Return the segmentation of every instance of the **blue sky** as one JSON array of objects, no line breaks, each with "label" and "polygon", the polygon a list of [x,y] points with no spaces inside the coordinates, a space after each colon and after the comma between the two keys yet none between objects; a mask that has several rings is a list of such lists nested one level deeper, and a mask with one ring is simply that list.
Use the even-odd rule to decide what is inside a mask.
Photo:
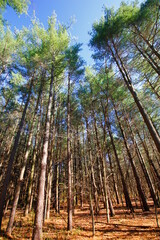
[{"label": "blue sky", "polygon": [[[29,7],[28,16],[22,15],[18,17],[14,11],[11,8],[7,8],[6,12],[5,12],[4,16],[8,21],[12,27],[15,26],[19,29],[21,29],[23,25],[27,27],[30,23],[30,18],[33,14],[33,11],[35,11],[36,15],[44,25],[47,26],[47,22],[48,16],[51,16],[54,10],[56,12],[58,20],[62,23],[66,23],[70,21],[71,17],[74,17],[76,20],[70,31],[72,35],[76,37],[78,42],[83,43],[83,49],[81,54],[84,59],[88,64],[92,64],[94,60],[91,60],[91,52],[89,49],[88,44],[90,37],[88,33],[91,29],[93,22],[100,19],[103,14],[103,6],[111,7],[115,7],[115,8],[119,7],[121,0],[64,0],[30,0],[31,4]],[[143,0],[139,0],[139,2],[144,2]]]}]

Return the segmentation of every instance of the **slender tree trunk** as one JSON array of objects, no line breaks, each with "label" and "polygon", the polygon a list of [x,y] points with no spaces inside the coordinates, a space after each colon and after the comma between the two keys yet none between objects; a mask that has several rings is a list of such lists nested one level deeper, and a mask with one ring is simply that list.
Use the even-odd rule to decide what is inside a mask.
[{"label": "slender tree trunk", "polygon": [[[99,159],[101,160],[103,173],[103,186],[104,190],[105,204],[106,214],[107,218],[107,222],[109,222],[110,221],[109,216],[109,209],[108,194],[108,189],[107,191],[108,186],[106,185],[108,185],[106,175],[106,168],[104,159],[103,154],[101,151],[101,149],[99,141],[98,132],[96,120],[95,113],[93,113],[94,117],[93,115],[94,119],[94,124],[96,136],[96,139],[98,151]],[[111,204],[110,205],[111,207]],[[112,212],[113,214],[113,211]]]},{"label": "slender tree trunk", "polygon": [[109,122],[108,123],[108,128],[109,134],[111,141],[115,156],[115,158],[117,163],[121,178],[124,192],[126,202],[126,206],[133,212],[134,211],[131,201],[128,190],[124,177],[120,164],[118,156],[114,142],[112,134],[111,129]]},{"label": "slender tree trunk", "polygon": [[95,225],[94,214],[93,205],[92,198],[91,183],[91,174],[89,173],[87,164],[85,156],[84,157],[84,161],[87,178],[86,176],[87,180],[87,181],[89,184],[88,188],[89,186],[89,195],[90,209],[91,214],[92,218],[92,232],[94,237],[95,233]]},{"label": "slender tree trunk", "polygon": [[80,180],[80,184],[81,182],[80,189],[80,201],[81,209],[83,209],[84,191],[84,164],[82,160],[82,154],[80,148],[80,141],[79,130],[79,126],[77,126],[77,148],[79,164],[80,174],[79,172]]},{"label": "slender tree trunk", "polygon": [[56,198],[55,205],[55,209],[58,214],[59,210],[59,165],[57,162],[56,167]]},{"label": "slender tree trunk", "polygon": [[70,231],[72,231],[72,169],[71,152],[71,137],[70,130],[71,132],[70,125],[70,74],[68,74],[68,88],[67,105],[67,152],[68,170],[68,224],[67,229]]},{"label": "slender tree trunk", "polygon": [[140,151],[136,140],[134,134],[130,125],[129,119],[127,117],[127,122],[129,129],[131,133],[132,140],[135,147],[136,152],[140,163],[142,169],[144,173],[145,178],[149,188],[151,196],[156,206],[158,206],[158,202],[155,191],[151,178],[146,166],[143,156],[142,156]]},{"label": "slender tree trunk", "polygon": [[15,138],[12,150],[11,151],[9,160],[6,174],[2,189],[0,200],[0,230],[1,228],[3,213],[3,209],[5,204],[5,200],[7,191],[7,189],[10,179],[12,168],[12,164],[13,166],[14,159],[18,145],[20,137],[23,127],[25,119],[26,113],[29,103],[32,90],[32,89],[34,78],[32,77],[31,79],[30,86],[27,99],[25,104],[21,119],[19,125],[17,133],[15,137]]},{"label": "slender tree trunk", "polygon": [[86,122],[87,137],[88,143],[88,154],[90,163],[91,171],[92,180],[94,188],[95,205],[95,213],[98,214],[99,212],[99,204],[98,195],[97,186],[96,184],[94,171],[93,164],[93,158],[91,150],[91,142],[89,130],[88,120],[89,119],[85,118]]},{"label": "slender tree trunk", "polygon": [[115,213],[112,202],[110,195],[110,192],[108,188],[108,199],[110,211],[110,215],[112,218],[115,214]]},{"label": "slender tree trunk", "polygon": [[131,165],[135,179],[137,187],[138,192],[142,202],[144,211],[149,211],[149,208],[147,203],[146,198],[142,189],[139,177],[137,173],[136,167],[131,155],[127,141],[125,133],[119,117],[115,106],[114,104],[114,108],[115,112],[119,125],[121,132],[124,142],[125,147],[127,152],[128,158],[131,164]]},{"label": "slender tree trunk", "polygon": [[48,161],[49,159],[48,166],[49,164],[48,172],[48,176],[47,193],[47,205],[46,218],[48,219],[50,218],[50,214],[51,198],[52,181],[53,177],[53,167],[54,151],[55,139],[56,131],[55,114],[56,98],[55,89],[55,85],[54,83],[53,90],[53,94],[52,109],[52,113],[51,121],[50,125],[52,126],[50,133],[50,141],[51,139],[49,154],[50,152],[49,156]]},{"label": "slender tree trunk", "polygon": [[51,111],[52,105],[53,93],[54,71],[54,67],[52,64],[51,74],[51,78],[49,95],[47,111],[46,117],[45,132],[43,147],[42,159],[41,161],[40,174],[38,188],[38,195],[37,202],[35,219],[33,233],[32,239],[34,240],[38,240],[42,239],[42,228],[43,220],[44,204],[44,200],[46,175],[46,169],[48,153],[49,138],[50,128]]},{"label": "slender tree trunk", "polygon": [[13,203],[12,208],[10,215],[10,216],[6,232],[8,233],[6,234],[11,234],[12,232],[13,225],[15,217],[17,207],[20,194],[21,186],[24,176],[26,166],[28,157],[29,155],[29,151],[32,137],[32,133],[31,132],[28,140],[27,149],[24,160],[23,165],[20,172],[20,176],[17,183],[15,191]]},{"label": "slender tree trunk", "polygon": [[77,197],[77,158],[76,143],[77,145],[76,141],[76,137],[75,135],[77,134],[74,134],[73,149],[74,147],[73,154],[73,180],[72,178],[73,182],[73,216],[75,213],[75,207],[77,204],[77,200],[78,202]]},{"label": "slender tree trunk", "polygon": [[56,128],[57,134],[56,151],[56,157],[55,161],[56,159],[55,166],[55,209],[58,214],[60,211],[60,189],[59,182],[61,182],[62,177],[60,172],[62,167],[60,163],[62,147],[62,144],[60,138],[60,123],[61,121],[59,117],[59,111],[57,111],[57,121]]},{"label": "slender tree trunk", "polygon": [[108,155],[110,166],[111,171],[112,175],[114,189],[116,197],[117,204],[120,204],[120,197],[119,196],[117,184],[115,180],[115,174],[113,170],[112,162],[111,157],[109,152],[108,150]]},{"label": "slender tree trunk", "polygon": [[39,118],[39,121],[37,127],[37,131],[35,139],[35,145],[34,147],[32,160],[31,171],[28,187],[27,200],[24,214],[26,217],[31,210],[32,210],[32,206],[34,193],[34,187],[36,184],[35,185],[34,179],[38,179],[36,177],[37,174],[35,172],[36,162],[38,158],[41,158],[41,152],[40,150],[43,146],[43,141],[41,141],[41,136],[40,134],[41,124],[43,128],[43,121],[41,121],[41,115],[42,111],[43,99],[41,98]]},{"label": "slender tree trunk", "polygon": [[115,158],[120,174],[123,187],[123,190],[126,202],[126,206],[132,211],[130,212],[134,212],[134,209],[132,205],[128,190],[127,185],[125,181],[124,175],[121,167],[120,164],[119,158],[117,153],[113,137],[110,123],[109,118],[107,115],[108,114],[107,110],[108,112],[108,102],[109,100],[107,96],[107,103],[104,108],[102,104],[102,106],[105,122],[105,126],[107,127],[108,131],[112,146],[114,152]]},{"label": "slender tree trunk", "polygon": [[3,214],[4,216],[7,210],[9,205],[10,199],[8,198],[6,202],[5,208]]},{"label": "slender tree trunk", "polygon": [[157,97],[159,99],[160,99],[160,95],[153,85],[150,81],[146,74],[145,73],[145,77],[147,82],[151,88],[153,92]]},{"label": "slender tree trunk", "polygon": [[[113,51],[112,47],[108,44],[108,46],[114,59],[125,82],[131,94],[132,95],[135,102],[140,112],[147,127],[157,148],[160,153],[160,139],[157,133],[155,128],[152,123],[147,113],[142,105],[141,101],[140,101],[134,88],[132,84],[132,82],[120,56],[114,42],[112,40],[113,45],[114,51]],[[113,52],[115,51],[115,53]]]},{"label": "slender tree trunk", "polygon": [[153,54],[155,54],[158,58],[160,61],[160,55],[156,49],[155,49],[153,44],[150,43],[138,28],[135,24],[134,27],[138,36],[142,39],[144,40],[144,41],[151,50]]},{"label": "slender tree trunk", "polygon": [[[22,167],[20,173],[20,174],[17,185],[15,190],[15,194],[13,202],[13,204],[11,212],[10,217],[7,228],[6,232],[9,234],[13,233],[12,232],[13,225],[15,217],[15,215],[19,199],[21,189],[21,185],[23,181],[24,177],[24,175],[28,159],[29,154],[30,152],[32,139],[33,135],[33,131],[36,123],[36,117],[38,108],[41,95],[42,91],[42,83],[41,84],[37,101],[34,113],[33,120],[31,125],[31,129],[29,135],[28,141],[26,149],[26,151]],[[42,80],[40,81],[42,82]]]},{"label": "slender tree trunk", "polygon": [[[90,188],[89,193],[90,204],[90,208],[92,219],[92,231],[94,237],[95,235],[95,227],[94,214],[93,206],[92,199],[91,190]],[[91,189],[91,186],[90,187]]]},{"label": "slender tree trunk", "polygon": [[25,211],[24,215],[27,216],[29,212],[30,207],[29,209],[31,197],[32,193],[33,183],[35,168],[36,156],[36,146],[33,151],[33,156],[31,169],[31,173],[28,186],[27,201],[25,209]]},{"label": "slender tree trunk", "polygon": [[133,43],[136,48],[146,60],[155,71],[159,76],[160,74],[160,68],[153,59],[153,58],[146,53],[144,52],[146,51],[141,50],[139,46],[134,42]]},{"label": "slender tree trunk", "polygon": [[53,166],[52,165],[52,161],[50,161],[50,164],[49,169],[50,167],[48,177],[47,192],[47,198],[46,196],[47,200],[46,213],[46,219],[49,219],[50,217],[50,212],[51,200],[51,196],[52,182],[53,174],[52,176],[53,171],[52,170]]},{"label": "slender tree trunk", "polygon": [[[106,205],[105,204],[105,197],[103,184],[102,169],[100,161],[98,154],[97,153],[97,159],[98,171],[100,183],[99,185],[100,191],[102,195],[104,205],[104,209]],[[98,149],[97,152],[98,153]],[[96,147],[97,149],[97,146]]]},{"label": "slender tree trunk", "polygon": [[150,165],[152,167],[157,179],[158,179],[158,180],[160,184],[160,173],[159,175],[158,171],[155,166],[154,163],[151,158],[148,150],[145,142],[143,141],[141,136],[139,132],[138,131],[137,129],[137,133],[142,144],[144,149]]},{"label": "slender tree trunk", "polygon": [[49,219],[50,218],[50,214],[51,198],[52,180],[53,176],[53,156],[52,151],[53,147],[53,143],[54,142],[50,141],[50,149],[48,153],[48,166],[47,164],[48,170],[47,180],[46,189],[46,193],[45,206],[44,217],[44,222],[45,220],[45,219]]}]

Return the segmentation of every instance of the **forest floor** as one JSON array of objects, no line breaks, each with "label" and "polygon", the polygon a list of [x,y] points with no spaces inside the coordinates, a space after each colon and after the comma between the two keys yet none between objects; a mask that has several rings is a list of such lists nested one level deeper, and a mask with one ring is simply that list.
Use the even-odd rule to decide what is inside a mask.
[{"label": "forest floor", "polygon": [[[141,208],[135,209],[135,214],[130,214],[129,211],[120,205],[114,206],[115,212],[115,216],[111,218],[110,222],[111,223],[107,224],[105,210],[101,208],[99,216],[95,216],[95,225],[96,233],[94,239],[92,236],[92,222],[91,217],[89,214],[89,208],[86,204],[82,210],[77,208],[75,210],[75,214],[73,217],[73,229],[72,233],[66,230],[67,224],[67,215],[66,211],[62,210],[60,214],[57,214],[52,210],[50,220],[46,220],[43,229],[43,239],[47,240],[52,239],[62,240],[73,239],[79,240],[86,239],[92,239],[96,240],[111,239],[142,240],[146,239],[151,240],[151,239],[160,240],[160,230],[157,226],[155,214],[155,210],[152,205],[149,212],[142,212]],[[3,220],[2,233],[0,236],[0,240],[5,239],[17,239],[21,240],[26,239],[31,239],[34,221],[34,214],[30,213],[28,217],[24,217],[22,211],[18,209],[15,223],[12,234],[12,238],[5,236],[5,231],[7,224],[9,216],[9,210]],[[160,225],[160,209],[158,209],[158,213],[159,223]],[[150,201],[150,205],[152,204]]]}]

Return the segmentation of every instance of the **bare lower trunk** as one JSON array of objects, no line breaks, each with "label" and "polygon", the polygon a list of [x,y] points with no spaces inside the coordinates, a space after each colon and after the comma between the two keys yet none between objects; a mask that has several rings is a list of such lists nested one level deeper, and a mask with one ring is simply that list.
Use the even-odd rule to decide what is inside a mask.
[{"label": "bare lower trunk", "polygon": [[36,155],[36,149],[34,149],[33,154],[33,160],[31,169],[31,173],[29,181],[28,190],[27,197],[27,201],[25,209],[25,214],[23,215],[27,216],[29,212],[30,207],[28,206],[30,206],[30,202],[32,193],[33,182],[34,176],[35,167]]},{"label": "bare lower trunk", "polygon": [[136,167],[131,155],[127,141],[127,139],[122,125],[116,109],[115,104],[114,106],[116,115],[119,125],[122,135],[124,142],[124,143],[127,153],[129,161],[130,161],[133,172],[137,187],[138,192],[142,202],[144,211],[149,211],[149,208],[147,203],[146,198],[142,189],[140,179],[137,172]]},{"label": "bare lower trunk", "polygon": [[86,175],[87,181],[89,184],[88,189],[89,187],[89,199],[90,207],[90,211],[92,218],[92,231],[94,237],[95,234],[95,227],[94,212],[93,207],[92,196],[91,183],[92,185],[91,180],[91,174],[89,172],[87,164],[85,157],[84,156],[85,165]]},{"label": "bare lower trunk", "polygon": [[56,164],[56,196],[55,207],[57,214],[59,211],[59,164]]},{"label": "bare lower trunk", "polygon": [[147,183],[150,191],[151,196],[156,206],[158,206],[158,202],[155,191],[150,175],[148,171],[143,157],[140,151],[137,143],[133,132],[131,127],[130,124],[129,120],[127,118],[127,122],[131,133],[133,144],[134,142],[136,153],[137,155],[142,169]]},{"label": "bare lower trunk", "polygon": [[112,162],[111,157],[109,151],[108,152],[108,156],[111,170],[113,182],[114,188],[115,193],[116,197],[117,204],[120,204],[120,197],[119,196],[117,184],[115,178],[115,174],[113,170]]},{"label": "bare lower trunk", "polygon": [[36,117],[38,108],[41,95],[42,89],[42,84],[41,84],[38,97],[37,100],[35,109],[32,123],[31,125],[31,129],[29,135],[26,151],[24,158],[23,164],[20,172],[20,176],[16,187],[14,199],[12,208],[9,221],[6,232],[10,234],[11,234],[15,217],[15,215],[19,199],[21,189],[21,185],[23,181],[26,167],[27,165],[28,157],[30,152],[32,139],[33,135],[33,131],[36,123]]},{"label": "bare lower trunk", "polygon": [[115,156],[115,158],[117,163],[121,178],[123,187],[124,195],[125,195],[126,205],[132,212],[134,211],[131,201],[128,190],[124,177],[120,164],[119,160],[115,146],[113,138],[111,131],[110,125],[109,127],[108,125],[109,134],[111,141]]},{"label": "bare lower trunk", "polygon": [[50,218],[50,214],[51,200],[51,195],[52,181],[52,170],[51,173],[49,177],[48,188],[48,193],[47,206],[46,219],[49,219]]},{"label": "bare lower trunk", "polygon": [[42,159],[41,161],[40,174],[38,188],[38,195],[37,202],[35,219],[33,233],[32,239],[34,240],[38,240],[42,239],[42,230],[43,218],[44,204],[44,200],[46,175],[46,169],[48,153],[49,138],[50,128],[51,109],[52,105],[53,93],[53,87],[54,75],[53,77],[54,71],[54,67],[52,64],[51,77],[50,88],[49,95],[47,111],[46,118],[45,133],[43,147]]},{"label": "bare lower trunk", "polygon": [[33,79],[34,81],[33,77],[31,80],[30,87],[28,94],[28,95],[24,108],[21,120],[20,119],[19,127],[17,133],[15,137],[15,139],[12,150],[11,151],[9,161],[5,178],[4,183],[2,189],[0,200],[0,228],[1,230],[1,226],[3,214],[3,210],[5,203],[5,199],[7,191],[7,189],[10,179],[12,168],[12,164],[13,166],[14,159],[18,145],[20,137],[23,127],[26,113],[30,99],[33,83]]},{"label": "bare lower trunk", "polygon": [[[101,160],[103,175],[103,187],[104,191],[105,203],[106,214],[107,218],[107,222],[109,222],[110,221],[109,216],[109,203],[108,192],[107,187],[108,189],[108,184],[106,176],[106,168],[104,159],[100,144],[98,135],[98,131],[97,126],[95,113],[93,114],[94,116],[94,124],[96,136],[96,140],[98,151],[99,159]],[[113,210],[112,208],[111,211]]]},{"label": "bare lower trunk", "polygon": [[86,117],[85,121],[86,120],[87,135],[88,145],[88,153],[90,164],[91,169],[92,183],[94,187],[94,191],[95,203],[95,213],[98,214],[99,212],[99,203],[98,194],[97,187],[96,183],[94,170],[93,166],[94,162],[93,164],[93,158],[91,150],[91,142],[89,129],[88,120]]},{"label": "bare lower trunk", "polygon": [[68,77],[68,89],[67,106],[67,152],[68,168],[68,224],[67,229],[70,231],[72,231],[72,169],[71,171],[72,167],[71,152],[71,144],[70,123],[70,74]]}]

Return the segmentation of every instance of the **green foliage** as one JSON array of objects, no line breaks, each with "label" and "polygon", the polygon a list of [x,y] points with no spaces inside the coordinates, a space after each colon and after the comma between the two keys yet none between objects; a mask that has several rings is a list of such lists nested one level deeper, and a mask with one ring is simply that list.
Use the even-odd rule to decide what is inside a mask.
[{"label": "green foliage", "polygon": [[22,73],[17,72],[19,73],[16,73],[12,72],[12,76],[10,80],[11,85],[12,84],[19,85],[23,85],[25,83],[25,79],[24,78],[21,74]]},{"label": "green foliage", "polygon": [[17,44],[15,38],[13,34],[9,28],[10,27],[4,28],[4,27],[0,29],[3,31],[0,31],[0,43],[1,41],[0,48],[0,73],[2,73],[7,67],[8,66],[13,62],[13,54],[15,53]]},{"label": "green foliage", "polygon": [[73,76],[78,77],[84,72],[83,66],[84,62],[80,56],[79,57],[79,53],[81,49],[82,44],[76,44],[68,48],[65,52],[65,56],[66,66],[69,72],[70,76],[71,76],[75,75]]},{"label": "green foliage", "polygon": [[13,8],[16,12],[21,14],[23,13],[27,13],[28,7],[29,2],[30,4],[30,0],[0,0],[0,8],[5,9],[7,5]]}]

